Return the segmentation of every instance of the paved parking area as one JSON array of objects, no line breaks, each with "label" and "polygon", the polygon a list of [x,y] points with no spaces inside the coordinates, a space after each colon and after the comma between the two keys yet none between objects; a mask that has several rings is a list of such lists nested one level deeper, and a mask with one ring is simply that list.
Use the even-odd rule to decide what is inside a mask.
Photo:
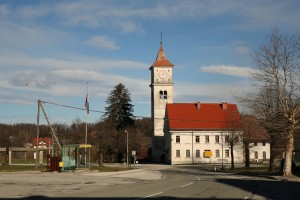
[{"label": "paved parking area", "polygon": [[56,172],[14,172],[0,173],[0,197],[5,198],[19,198],[31,196],[37,196],[58,197],[65,194],[71,193],[74,191],[89,189],[96,187],[103,186],[121,184],[128,184],[143,181],[156,180],[161,178],[161,173],[156,169],[154,169],[147,167],[127,171],[111,172],[83,171],[58,173]]}]

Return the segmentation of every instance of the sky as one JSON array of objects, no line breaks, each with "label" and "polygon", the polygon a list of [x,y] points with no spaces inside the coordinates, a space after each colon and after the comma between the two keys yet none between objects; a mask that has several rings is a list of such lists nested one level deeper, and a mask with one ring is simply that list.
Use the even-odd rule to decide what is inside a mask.
[{"label": "sky", "polygon": [[[0,8],[0,123],[10,124],[23,123],[37,123],[37,100],[41,100],[55,104],[43,103],[44,108],[51,123],[69,124],[78,119],[92,123],[101,119],[107,105],[105,101],[116,84],[123,83],[129,91],[134,109],[133,115],[140,117],[151,117],[150,88],[150,67],[155,60],[160,46],[161,32],[164,51],[173,65],[174,103],[201,101],[214,103],[224,101],[237,104],[241,113],[244,109],[237,100],[236,96],[252,91],[251,84],[251,73],[255,68],[251,55],[266,41],[268,36],[276,26],[282,34],[300,34],[300,0],[253,0],[249,1],[231,0],[222,1],[216,0],[151,0],[75,0],[69,1],[59,0],[1,0]],[[85,111],[71,108],[84,108],[87,90],[89,94],[90,111],[88,116]],[[46,123],[45,118],[41,112],[41,123]],[[66,105],[70,107],[63,107],[58,105]]]}]

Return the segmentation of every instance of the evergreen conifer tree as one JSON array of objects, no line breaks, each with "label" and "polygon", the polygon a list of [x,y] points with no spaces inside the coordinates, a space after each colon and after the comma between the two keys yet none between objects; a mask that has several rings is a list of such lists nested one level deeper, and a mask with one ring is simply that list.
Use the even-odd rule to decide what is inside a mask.
[{"label": "evergreen conifer tree", "polygon": [[124,84],[120,83],[119,84],[115,86],[108,96],[106,101],[107,107],[105,107],[105,114],[102,116],[104,117],[111,122],[112,122],[115,127],[118,131],[123,129],[126,127],[134,125],[133,114],[132,115],[133,110],[133,106],[131,103],[131,99],[130,94],[128,90],[125,86]]}]

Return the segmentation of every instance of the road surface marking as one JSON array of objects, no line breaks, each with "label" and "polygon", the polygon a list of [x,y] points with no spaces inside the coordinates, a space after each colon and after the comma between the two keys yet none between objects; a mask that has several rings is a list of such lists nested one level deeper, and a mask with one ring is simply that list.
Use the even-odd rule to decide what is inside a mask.
[{"label": "road surface marking", "polygon": [[189,183],[185,185],[180,186],[181,188],[194,184],[194,182],[190,182],[192,183]]},{"label": "road surface marking", "polygon": [[158,195],[163,193],[164,192],[161,192],[153,194],[137,199],[135,200],[138,200],[144,199]]}]

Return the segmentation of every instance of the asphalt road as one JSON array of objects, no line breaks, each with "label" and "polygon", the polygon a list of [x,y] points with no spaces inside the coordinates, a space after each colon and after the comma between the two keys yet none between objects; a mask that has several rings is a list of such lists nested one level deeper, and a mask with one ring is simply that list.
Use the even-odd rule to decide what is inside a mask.
[{"label": "asphalt road", "polygon": [[255,191],[255,184],[248,183],[244,183],[242,188],[237,187],[217,181],[215,178],[219,179],[219,176],[211,177],[214,175],[194,174],[190,174],[183,172],[171,170],[173,171],[165,170],[162,179],[158,180],[144,182],[144,181],[127,185],[117,185],[81,192],[75,193],[70,197],[82,197],[95,198],[99,197],[104,198],[121,198],[132,199],[163,198],[168,199],[172,198],[181,199],[187,199],[200,198],[205,199],[209,198],[250,199],[254,196],[250,191]]},{"label": "asphalt road", "polygon": [[151,199],[155,198],[168,199],[300,199],[300,184],[299,180],[289,181],[280,181],[273,177],[237,175],[235,174],[221,173],[217,173],[199,169],[199,167],[187,166],[172,166],[159,170],[162,174],[161,179],[146,181],[142,180],[131,184],[121,185],[111,185],[106,187],[83,191],[73,193],[70,197],[83,198],[87,198],[120,199]]},{"label": "asphalt road", "polygon": [[294,180],[278,180],[273,177],[261,177],[231,174],[207,171],[202,169],[197,166],[177,166],[155,165],[145,165],[137,169],[123,172],[103,173],[90,172],[70,173],[18,173],[10,174],[0,173],[0,199],[8,198],[31,199],[84,199],[88,200],[101,199],[159,199],[300,199],[300,183],[299,178]]}]

